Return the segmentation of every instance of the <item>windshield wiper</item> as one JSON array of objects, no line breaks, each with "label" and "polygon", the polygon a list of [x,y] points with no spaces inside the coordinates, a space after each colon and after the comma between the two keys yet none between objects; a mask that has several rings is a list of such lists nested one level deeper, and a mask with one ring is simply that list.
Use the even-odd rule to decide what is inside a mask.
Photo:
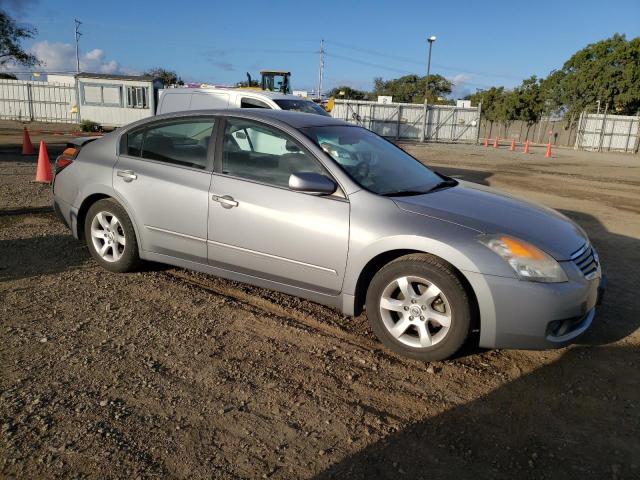
[{"label": "windshield wiper", "polygon": [[452,178],[446,177],[445,177],[445,179],[438,183],[428,190],[428,192],[432,192],[446,188],[454,187],[458,185],[458,181]]},{"label": "windshield wiper", "polygon": [[380,195],[388,197],[403,196],[420,195],[428,193],[431,190],[398,190],[400,191],[395,191],[383,193]]},{"label": "windshield wiper", "polygon": [[434,192],[435,191],[456,186],[458,183],[455,179],[443,176],[443,180],[439,182],[433,186],[425,190],[411,190],[413,189],[395,191],[383,193],[381,195],[388,197],[390,197],[420,195]]}]

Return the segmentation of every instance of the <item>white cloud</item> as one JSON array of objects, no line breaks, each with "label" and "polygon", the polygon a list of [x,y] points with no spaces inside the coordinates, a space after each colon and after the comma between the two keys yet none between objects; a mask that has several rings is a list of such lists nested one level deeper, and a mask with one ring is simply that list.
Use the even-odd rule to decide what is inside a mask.
[{"label": "white cloud", "polygon": [[451,96],[457,99],[462,98],[471,93],[473,93],[473,90],[469,84],[469,82],[473,79],[472,75],[464,73],[460,73],[448,79],[453,83],[452,93]]},{"label": "white cloud", "polygon": [[[53,72],[76,71],[76,65],[75,46],[68,43],[49,43],[47,40],[33,44],[31,50],[43,63],[44,70]],[[123,73],[123,69],[119,63],[113,59],[107,59],[104,50],[95,48],[87,52],[81,52],[80,57],[80,69],[84,72],[116,74],[114,73]]]}]

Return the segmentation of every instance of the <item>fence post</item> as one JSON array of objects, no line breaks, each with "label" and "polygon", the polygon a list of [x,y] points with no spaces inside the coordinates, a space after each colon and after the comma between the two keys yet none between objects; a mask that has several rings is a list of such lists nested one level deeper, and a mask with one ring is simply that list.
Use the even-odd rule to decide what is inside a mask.
[{"label": "fence post", "polygon": [[81,99],[80,90],[80,82],[77,75],[75,77],[75,86],[76,108],[76,120],[79,125],[81,122],[81,116],[80,97]]},{"label": "fence post", "polygon": [[576,137],[574,146],[574,150],[577,150],[580,146],[581,140],[581,136],[583,125],[582,127],[585,112],[583,111],[582,111],[579,117],[576,133]]},{"label": "fence post", "polygon": [[480,131],[481,113],[482,107],[482,102],[479,102],[477,109],[477,115],[476,136],[476,142],[474,143],[478,144],[479,143]]},{"label": "fence post", "polygon": [[634,119],[630,117],[629,120],[629,125],[625,147],[625,153],[629,152],[628,151],[629,143],[631,137],[632,129],[634,123]]},{"label": "fence post", "polygon": [[637,125],[635,137],[635,149],[634,153],[637,155],[640,149],[640,110],[639,110],[637,115]]},{"label": "fence post", "polygon": [[375,104],[371,104],[369,110],[369,126],[368,128],[372,131],[374,131],[372,127],[374,127],[375,111]]},{"label": "fence post", "polygon": [[605,107],[605,109],[602,121],[600,135],[598,148],[598,152],[602,152],[602,147],[604,136],[604,132],[607,115],[607,114],[609,103],[607,103]]},{"label": "fence post", "polygon": [[29,120],[33,122],[33,104],[32,91],[31,84],[27,83],[26,88],[27,86],[27,100],[29,116]]},{"label": "fence post", "polygon": [[427,100],[425,99],[423,107],[423,114],[421,136],[420,138],[421,142],[425,142],[426,140],[427,112]]},{"label": "fence post", "polygon": [[397,141],[400,137],[400,125],[401,121],[402,105],[398,105],[397,116],[397,122],[396,135],[396,139]]}]

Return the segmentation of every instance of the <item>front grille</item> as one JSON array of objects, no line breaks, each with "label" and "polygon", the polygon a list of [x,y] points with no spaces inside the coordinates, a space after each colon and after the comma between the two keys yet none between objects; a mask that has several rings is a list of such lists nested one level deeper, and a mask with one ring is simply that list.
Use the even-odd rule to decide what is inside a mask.
[{"label": "front grille", "polygon": [[581,271],[586,278],[590,280],[596,277],[600,274],[600,267],[598,255],[591,245],[587,242],[580,248],[571,255],[571,259]]}]

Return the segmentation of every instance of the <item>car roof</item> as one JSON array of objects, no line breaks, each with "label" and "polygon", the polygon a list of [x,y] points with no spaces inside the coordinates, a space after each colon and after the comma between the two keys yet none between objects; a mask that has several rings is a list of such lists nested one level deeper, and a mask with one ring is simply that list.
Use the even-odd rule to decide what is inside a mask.
[{"label": "car roof", "polygon": [[[332,117],[309,113],[298,112],[282,110],[254,108],[250,109],[234,108],[236,109],[194,110],[167,113],[143,119],[149,121],[154,119],[158,120],[166,118],[191,116],[214,115],[228,117],[238,117],[282,123],[295,128],[301,128],[323,126],[354,126],[342,120],[336,119]],[[143,121],[136,124],[146,123]]]},{"label": "car roof", "polygon": [[311,101],[308,99],[295,95],[289,94],[285,94],[278,92],[258,90],[247,88],[227,87],[211,87],[189,88],[175,88],[165,89],[162,95],[171,94],[190,94],[194,93],[209,94],[215,94],[222,93],[234,95],[253,96],[267,98],[274,100],[275,99],[304,100]]}]

